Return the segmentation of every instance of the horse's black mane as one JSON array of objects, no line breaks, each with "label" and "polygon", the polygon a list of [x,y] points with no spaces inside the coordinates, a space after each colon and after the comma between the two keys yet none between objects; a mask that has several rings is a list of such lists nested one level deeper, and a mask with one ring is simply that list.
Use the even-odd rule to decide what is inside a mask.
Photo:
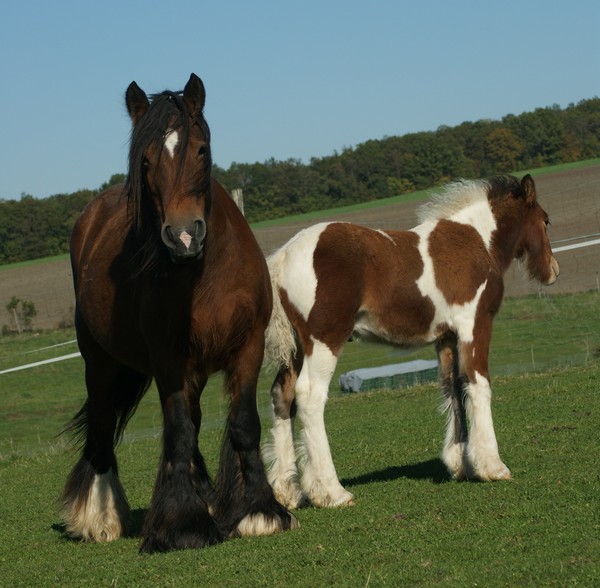
[{"label": "horse's black mane", "polygon": [[517,197],[522,193],[521,182],[516,177],[506,174],[491,176],[487,181],[489,186],[488,195],[490,199],[500,198],[505,196],[510,193]]},{"label": "horse's black mane", "polygon": [[210,155],[210,130],[201,110],[193,117],[181,92],[165,91],[150,96],[150,106],[131,131],[129,158],[129,171],[124,190],[128,200],[128,205],[134,231],[143,243],[143,249],[140,253],[143,258],[141,266],[145,269],[154,266],[163,249],[162,245],[154,246],[161,240],[156,238],[160,233],[160,226],[157,227],[156,206],[146,189],[146,154],[149,147],[155,144],[161,157],[166,133],[169,129],[179,133],[177,171],[177,178],[181,174],[185,161],[192,127],[196,124],[200,127],[205,138],[208,149],[203,158],[203,168],[200,172],[202,182],[194,188],[199,192],[207,192],[210,188],[210,182],[212,161]]}]

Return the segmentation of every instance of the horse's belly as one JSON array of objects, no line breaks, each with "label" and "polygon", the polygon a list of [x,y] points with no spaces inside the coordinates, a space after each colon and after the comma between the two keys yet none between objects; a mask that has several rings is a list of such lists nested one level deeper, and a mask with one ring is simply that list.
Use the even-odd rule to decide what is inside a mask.
[{"label": "horse's belly", "polygon": [[362,312],[357,317],[353,333],[362,340],[376,342],[389,343],[405,347],[417,347],[425,345],[434,341],[436,337],[432,322],[421,322],[418,317],[412,316],[403,317],[387,315],[384,321],[375,316],[368,313]]}]

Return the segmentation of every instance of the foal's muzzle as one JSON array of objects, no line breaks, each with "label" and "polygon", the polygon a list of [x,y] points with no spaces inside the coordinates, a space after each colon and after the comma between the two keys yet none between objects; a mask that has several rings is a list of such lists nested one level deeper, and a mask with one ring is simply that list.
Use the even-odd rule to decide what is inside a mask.
[{"label": "foal's muzzle", "polygon": [[551,259],[550,270],[550,277],[546,283],[546,285],[551,285],[555,283],[558,277],[560,272],[558,263],[554,257],[553,255]]},{"label": "foal's muzzle", "polygon": [[161,232],[161,236],[162,240],[167,247],[173,261],[177,262],[192,258],[198,258],[202,256],[206,234],[206,224],[203,218],[197,218],[192,223],[170,224],[164,223]]}]

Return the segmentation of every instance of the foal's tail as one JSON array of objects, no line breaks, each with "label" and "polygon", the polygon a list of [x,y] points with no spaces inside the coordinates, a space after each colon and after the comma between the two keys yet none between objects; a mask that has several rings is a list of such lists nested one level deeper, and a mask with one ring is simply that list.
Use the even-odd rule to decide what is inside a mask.
[{"label": "foal's tail", "polygon": [[267,258],[273,293],[273,308],[270,321],[266,330],[265,353],[265,362],[271,367],[278,369],[282,366],[290,366],[297,349],[297,343],[294,329],[281,303],[280,290],[281,270],[286,257],[286,251],[282,248]]}]

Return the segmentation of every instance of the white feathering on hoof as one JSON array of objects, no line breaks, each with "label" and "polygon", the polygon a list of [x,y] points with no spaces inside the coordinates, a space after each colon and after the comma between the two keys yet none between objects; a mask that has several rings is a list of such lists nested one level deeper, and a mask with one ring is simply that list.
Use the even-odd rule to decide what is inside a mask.
[{"label": "white feathering on hoof", "polygon": [[124,491],[118,478],[111,469],[104,474],[95,476],[88,495],[69,504],[65,504],[62,510],[62,514],[67,532],[71,537],[88,542],[107,542],[116,540],[124,534],[126,530],[124,526],[130,515],[130,511]]},{"label": "white feathering on hoof", "polygon": [[[246,516],[238,525],[237,529],[241,537],[250,536],[257,536],[270,535],[282,531],[281,519],[274,517],[268,517],[262,513],[254,513]],[[291,516],[290,529],[294,529],[299,527],[299,523],[295,517]]]}]

